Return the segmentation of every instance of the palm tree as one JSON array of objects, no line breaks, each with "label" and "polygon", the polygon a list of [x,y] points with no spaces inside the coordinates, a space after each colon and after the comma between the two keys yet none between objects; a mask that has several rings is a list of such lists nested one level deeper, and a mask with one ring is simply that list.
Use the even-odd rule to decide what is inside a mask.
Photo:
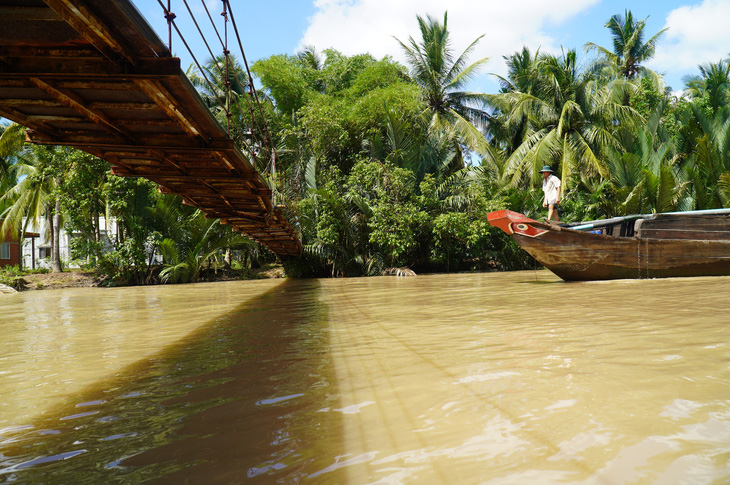
[{"label": "palm tree", "polygon": [[541,165],[551,165],[561,173],[564,187],[568,187],[572,174],[582,172],[607,176],[607,168],[600,154],[609,146],[620,148],[620,141],[616,138],[617,127],[631,127],[636,121],[636,111],[620,102],[627,90],[631,89],[631,85],[624,81],[617,81],[602,87],[597,84],[591,72],[582,70],[579,66],[576,52],[571,50],[559,57],[548,55],[540,55],[536,62],[536,80],[531,82],[532,94],[518,91],[502,93],[489,97],[502,113],[501,126],[520,126],[520,139],[511,142],[520,144],[508,155],[507,170],[512,176],[512,185],[517,186],[536,181]]},{"label": "palm tree", "polygon": [[[445,132],[452,139],[455,145],[462,145],[481,152],[490,150],[483,134],[475,124],[484,129],[489,119],[489,114],[478,107],[485,103],[485,94],[463,91],[464,87],[480,66],[487,62],[487,57],[468,65],[466,60],[482,36],[478,38],[467,47],[462,54],[454,58],[451,47],[447,25],[447,13],[444,13],[443,24],[429,15],[425,19],[417,15],[421,36],[420,43],[410,36],[408,44],[396,39],[404,50],[414,81],[420,86],[426,107],[424,113],[429,118],[429,130],[433,133]],[[458,160],[463,168],[463,157]]]},{"label": "palm tree", "polygon": [[531,127],[530,119],[526,116],[518,117],[509,116],[517,100],[512,96],[506,96],[507,93],[521,93],[532,96],[538,95],[543,78],[539,50],[533,55],[526,46],[521,51],[509,56],[504,56],[508,69],[507,78],[495,74],[501,86],[500,95],[489,97],[489,103],[495,109],[489,127],[490,142],[503,155],[495,159],[485,161],[490,165],[498,164],[504,167],[504,162],[515,149],[522,143]]},{"label": "palm tree", "polygon": [[316,71],[320,71],[324,69],[325,65],[325,61],[320,53],[316,49],[314,46],[305,46],[304,49],[296,54],[297,57],[304,67]]},{"label": "palm tree", "polygon": [[[0,125],[0,194],[3,194],[17,182],[11,167],[17,160],[16,156],[21,152],[24,142],[25,127],[16,123],[8,125]],[[5,207],[0,206],[0,213],[2,213]],[[1,238],[3,233],[0,233]]]},{"label": "palm tree", "polygon": [[681,166],[682,177],[691,187],[687,199],[686,209],[712,209],[730,204],[730,193],[728,183],[730,179],[730,110],[721,110],[713,115],[707,115],[700,106],[693,103],[693,117],[699,124],[699,133],[692,133],[692,151]]},{"label": "palm tree", "polygon": [[164,267],[160,274],[162,283],[178,283],[199,281],[205,265],[219,261],[224,250],[231,248],[248,248],[256,245],[253,241],[228,227],[221,226],[218,219],[207,219],[201,211],[196,210],[188,215],[177,199],[168,198],[159,200],[152,212],[160,221],[168,236],[157,243],[157,248],[163,257]]},{"label": "palm tree", "polygon": [[654,137],[647,128],[640,128],[628,151],[621,151],[609,148],[606,153],[606,160],[609,167],[611,189],[613,201],[610,212],[604,216],[618,216],[641,213],[656,212],[667,212],[677,209],[680,196],[686,185],[680,182],[673,166],[674,160],[670,158],[671,142],[657,143]]},{"label": "palm tree", "polygon": [[339,197],[331,183],[323,187],[310,189],[309,199],[313,204],[317,218],[315,234],[310,243],[304,246],[305,253],[319,258],[330,268],[331,276],[368,276],[381,274],[385,267],[384,259],[378,252],[373,252],[368,241],[368,221],[372,214],[372,209],[368,200],[353,190],[346,197]]},{"label": "palm tree", "polygon": [[[209,60],[202,68],[202,72],[192,64],[186,74],[198,91],[207,107],[214,115],[222,126],[227,128],[229,136],[250,155],[252,163],[261,171],[265,169],[271,153],[266,141],[268,134],[259,109],[252,98],[250,79],[245,69],[233,55],[221,55]],[[257,91],[256,96],[265,100],[263,93]]]},{"label": "palm tree", "polygon": [[12,232],[24,234],[29,224],[40,225],[41,218],[46,218],[49,228],[51,244],[52,272],[63,272],[60,257],[60,231],[62,222],[61,203],[55,189],[61,184],[64,163],[70,149],[65,147],[21,145],[18,139],[24,136],[24,130],[12,125],[2,135],[9,135],[1,143],[4,148],[15,152],[4,152],[1,156],[12,156],[14,163],[9,167],[11,179],[15,181],[14,185],[8,188],[0,197],[0,217],[3,221],[0,227],[0,235]]},{"label": "palm tree", "polygon": [[529,94],[535,94],[539,86],[539,49],[533,55],[530,51],[528,47],[524,46],[522,50],[510,56],[503,56],[508,68],[507,78],[497,75],[500,81],[501,92],[510,92],[517,91]]},{"label": "palm tree", "polygon": [[236,99],[248,91],[249,80],[245,71],[233,55],[227,56],[221,55],[211,59],[202,66],[202,73],[196,66],[191,65],[186,74],[193,84],[201,94],[204,101],[211,111],[219,117],[224,116],[228,103],[235,103]]},{"label": "palm tree", "polygon": [[611,32],[613,39],[613,49],[608,49],[592,43],[586,43],[586,51],[596,50],[603,55],[608,64],[614,67],[625,79],[633,80],[642,72],[649,73],[648,69],[640,64],[653,57],[657,41],[667,29],[661,30],[644,43],[646,19],[639,21],[635,20],[630,10],[625,10],[625,17],[619,14],[613,15],[605,25]]},{"label": "palm tree", "polygon": [[367,140],[363,143],[369,148],[371,158],[375,160],[387,161],[399,167],[411,170],[415,176],[416,184],[420,183],[427,174],[443,175],[453,163],[455,158],[460,157],[461,153],[456,150],[447,133],[441,132],[434,134],[429,132],[426,126],[418,126],[410,123],[396,112],[386,108],[386,116],[384,126],[386,134],[377,133],[371,140]]},{"label": "palm tree", "polygon": [[709,63],[698,66],[700,71],[700,75],[689,76],[684,78],[685,85],[687,89],[686,92],[692,99],[702,98],[706,98],[713,113],[717,113],[721,109],[730,109],[730,60],[725,59],[715,63]]}]

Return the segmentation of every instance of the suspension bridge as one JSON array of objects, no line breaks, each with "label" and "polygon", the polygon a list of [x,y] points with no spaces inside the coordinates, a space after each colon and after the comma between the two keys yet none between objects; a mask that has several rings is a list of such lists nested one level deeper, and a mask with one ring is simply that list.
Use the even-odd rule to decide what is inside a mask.
[{"label": "suspension bridge", "polygon": [[[163,42],[129,0],[0,0],[0,115],[27,127],[26,138],[32,143],[70,146],[83,150],[109,162],[114,175],[146,178],[158,184],[160,192],[180,195],[184,203],[199,208],[210,218],[214,218],[261,243],[280,257],[292,256],[301,252],[301,243],[295,230],[273,198],[273,173],[264,178],[255,168],[258,157],[267,157],[265,165],[275,171],[276,154],[265,127],[257,129],[259,139],[251,139],[243,151],[234,143],[227,129],[218,122],[181,69],[180,60],[171,54],[175,13],[160,0],[161,14],[167,18],[170,31],[167,45]],[[224,36],[219,36],[227,63],[229,58],[228,31],[234,32],[248,70],[233,13],[227,0],[223,0]],[[251,98],[252,115],[258,100],[250,74],[247,95]],[[230,92],[222,104],[228,109]]]}]

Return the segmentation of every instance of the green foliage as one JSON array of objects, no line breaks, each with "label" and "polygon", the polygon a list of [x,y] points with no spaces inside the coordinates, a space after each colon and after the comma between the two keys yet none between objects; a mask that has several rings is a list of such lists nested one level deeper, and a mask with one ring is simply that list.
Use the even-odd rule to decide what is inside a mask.
[{"label": "green foliage", "polygon": [[250,239],[235,232],[228,226],[221,226],[217,220],[206,218],[202,212],[182,205],[178,198],[167,196],[159,199],[150,212],[160,232],[160,236],[147,243],[154,245],[163,258],[163,267],[159,275],[162,283],[183,283],[200,281],[207,266],[216,270],[223,265],[222,254],[225,249],[247,250],[252,252],[255,245]]},{"label": "green foliage", "polygon": [[639,86],[631,100],[631,105],[643,119],[648,120],[650,116],[657,107],[662,101],[664,97],[660,92],[657,85],[653,81],[651,77],[643,77],[639,79]]},{"label": "green foliage", "polygon": [[257,61],[252,67],[252,72],[261,79],[264,86],[274,99],[278,110],[286,116],[290,116],[298,111],[304,104],[306,96],[313,91],[312,86],[316,81],[309,69],[302,65],[299,59],[285,55],[276,55],[264,60]]},{"label": "green foliage", "polygon": [[132,237],[128,237],[115,245],[115,249],[104,254],[100,259],[97,265],[97,271],[107,286],[119,286],[144,284],[149,282],[146,278],[146,269],[147,269],[145,248],[144,243],[139,241]]},{"label": "green foliage", "polygon": [[22,276],[23,277],[25,273],[16,265],[13,266],[7,266],[0,268],[0,284],[2,284],[16,289],[20,289],[23,284]]},{"label": "green foliage", "polygon": [[380,200],[373,208],[373,216],[369,222],[370,236],[369,240],[380,253],[384,255],[387,265],[391,267],[413,266],[423,260],[424,245],[429,242],[427,238],[430,231],[431,217],[414,202],[399,203],[393,199]]},{"label": "green foliage", "polygon": [[716,63],[709,63],[698,66],[701,75],[690,76],[684,79],[689,97],[696,100],[701,98],[708,107],[713,115],[724,109],[727,109],[730,102],[730,59],[726,59]]},{"label": "green foliage", "polygon": [[100,238],[101,229],[100,224],[100,217],[105,215],[106,207],[106,201],[104,197],[104,187],[107,182],[107,178],[109,166],[107,162],[82,151],[74,150],[67,157],[68,168],[59,188],[59,196],[65,217],[65,229],[71,233],[80,233],[80,237],[75,237],[72,246],[72,255],[76,258],[85,258],[92,266],[96,259],[100,257],[103,246],[103,242]]}]

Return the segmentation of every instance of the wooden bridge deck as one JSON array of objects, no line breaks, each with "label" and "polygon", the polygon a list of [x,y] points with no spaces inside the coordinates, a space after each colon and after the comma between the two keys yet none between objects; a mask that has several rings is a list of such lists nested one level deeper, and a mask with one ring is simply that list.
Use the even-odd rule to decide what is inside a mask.
[{"label": "wooden bridge deck", "polygon": [[187,203],[258,241],[280,256],[297,255],[301,249],[299,238],[279,208],[272,207],[270,190],[244,154],[238,149],[209,111],[181,69],[179,59],[173,56],[129,0],[0,0],[0,115],[28,127],[28,139],[35,143],[73,146],[109,161],[114,175],[146,177],[159,185],[162,192],[177,194]]}]

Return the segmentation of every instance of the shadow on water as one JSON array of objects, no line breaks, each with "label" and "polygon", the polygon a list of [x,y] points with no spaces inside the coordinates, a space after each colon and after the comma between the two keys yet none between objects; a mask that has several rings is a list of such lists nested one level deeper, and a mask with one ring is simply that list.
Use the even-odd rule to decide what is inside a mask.
[{"label": "shadow on water", "polygon": [[255,482],[295,481],[314,472],[310,465],[319,451],[314,443],[324,430],[342,429],[335,414],[318,412],[318,407],[336,404],[337,394],[329,352],[329,339],[325,305],[319,299],[319,283],[315,280],[285,280],[282,284],[175,343],[156,356],[130,366],[112,380],[97,383],[33,423],[17,431],[0,444],[0,483],[84,484],[158,482],[191,483],[233,483],[245,479]]}]

